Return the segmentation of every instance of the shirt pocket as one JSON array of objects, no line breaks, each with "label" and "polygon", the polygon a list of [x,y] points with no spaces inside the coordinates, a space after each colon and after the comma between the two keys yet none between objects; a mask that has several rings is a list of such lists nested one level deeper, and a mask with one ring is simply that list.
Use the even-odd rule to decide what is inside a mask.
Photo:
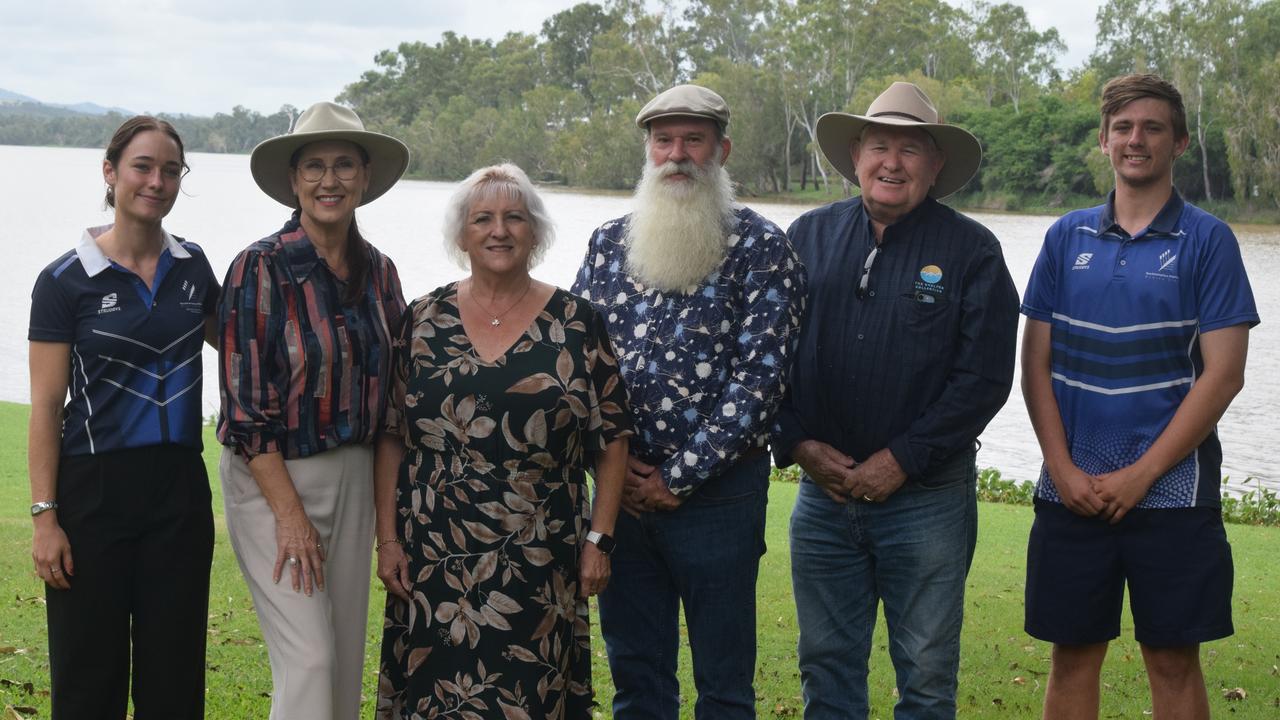
[{"label": "shirt pocket", "polygon": [[921,291],[911,291],[901,294],[898,300],[898,314],[904,323],[912,332],[927,333],[944,333],[949,331],[953,314],[952,303],[944,297]]}]

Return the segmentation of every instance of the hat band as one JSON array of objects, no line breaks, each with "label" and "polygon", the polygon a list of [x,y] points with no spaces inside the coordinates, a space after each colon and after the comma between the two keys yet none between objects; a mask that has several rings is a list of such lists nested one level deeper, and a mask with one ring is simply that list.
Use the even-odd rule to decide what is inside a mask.
[{"label": "hat band", "polygon": [[914,115],[907,113],[892,111],[873,113],[870,117],[883,117],[887,116],[892,117],[898,117],[922,123],[928,123],[928,121]]}]

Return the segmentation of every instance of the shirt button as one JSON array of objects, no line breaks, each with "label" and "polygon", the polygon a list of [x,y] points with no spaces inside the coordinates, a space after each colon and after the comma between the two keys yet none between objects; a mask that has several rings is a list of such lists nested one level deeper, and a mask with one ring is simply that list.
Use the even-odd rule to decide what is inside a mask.
[{"label": "shirt button", "polygon": [[1127,261],[1122,259],[1121,261],[1120,259],[1120,264],[1121,266],[1125,266],[1127,263]]},{"label": "shirt button", "polygon": [[858,341],[859,340],[863,340],[864,338],[864,334],[859,333],[857,336]]},{"label": "shirt button", "polygon": [[874,290],[870,290],[869,293],[870,296],[875,296],[875,294],[876,294]]}]

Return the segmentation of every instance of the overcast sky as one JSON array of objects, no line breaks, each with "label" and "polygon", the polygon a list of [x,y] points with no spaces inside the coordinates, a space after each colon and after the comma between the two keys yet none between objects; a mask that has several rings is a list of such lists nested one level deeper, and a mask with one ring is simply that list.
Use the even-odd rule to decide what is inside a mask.
[{"label": "overcast sky", "polygon": [[[543,20],[581,0],[522,0],[518,2],[488,2],[481,0],[317,0],[287,3],[276,0],[5,0],[0,3],[0,88],[52,103],[92,102],[139,112],[179,112],[208,115],[242,105],[264,113],[272,113],[285,103],[304,108],[315,101],[331,99],[373,65],[374,54],[405,41],[437,42],[447,29],[470,37],[498,39],[511,30],[537,34]],[[1092,51],[1095,33],[1094,18],[1099,0],[1012,0],[1026,7],[1030,21],[1038,30],[1056,26],[1069,49],[1060,62],[1064,70],[1078,66]]]}]

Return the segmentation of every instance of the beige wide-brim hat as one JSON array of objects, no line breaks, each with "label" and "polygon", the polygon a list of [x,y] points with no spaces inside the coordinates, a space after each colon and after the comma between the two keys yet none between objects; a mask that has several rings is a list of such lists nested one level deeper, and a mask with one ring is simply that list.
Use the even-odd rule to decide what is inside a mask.
[{"label": "beige wide-brim hat", "polygon": [[289,133],[265,140],[253,149],[250,161],[251,172],[258,186],[270,197],[291,208],[297,207],[297,203],[290,181],[290,160],[296,151],[312,142],[333,140],[348,141],[358,145],[367,153],[370,165],[369,185],[361,199],[361,205],[369,203],[389,190],[406,171],[409,160],[409,149],[403,142],[390,136],[366,130],[357,114],[349,108],[329,102],[318,102],[303,112]]},{"label": "beige wide-brim hat", "polygon": [[859,139],[864,127],[871,124],[894,127],[915,127],[929,133],[945,155],[945,163],[928,194],[935,198],[943,198],[961,189],[976,173],[981,163],[982,149],[978,139],[966,130],[957,126],[939,122],[938,112],[928,96],[914,83],[896,82],[871,103],[865,115],[834,112],[819,117],[816,134],[819,145],[831,166],[856,185],[860,185],[851,154],[851,143]]}]

